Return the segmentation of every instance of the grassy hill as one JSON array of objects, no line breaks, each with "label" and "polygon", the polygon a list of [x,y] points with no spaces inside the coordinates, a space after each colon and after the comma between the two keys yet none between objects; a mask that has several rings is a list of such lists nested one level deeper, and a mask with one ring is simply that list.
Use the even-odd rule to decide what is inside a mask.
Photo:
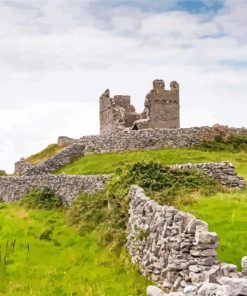
[{"label": "grassy hill", "polygon": [[[96,220],[101,218],[99,200],[95,199],[84,198],[77,208],[81,221],[81,205],[86,208],[89,220],[94,217],[93,223],[89,225],[81,224],[90,230],[78,234],[78,229],[68,225],[65,211],[49,210],[28,210],[18,204],[10,205],[0,205],[0,243],[1,247],[0,258],[0,294],[7,295],[64,295],[107,296],[119,295],[126,296],[137,296],[145,295],[145,289],[148,284],[147,280],[139,274],[136,267],[132,266],[123,248],[117,254],[110,248],[101,246],[98,242],[99,236],[105,233],[104,224],[94,231]],[[190,212],[209,223],[210,230],[218,232],[220,239],[219,256],[222,261],[234,263],[240,266],[241,257],[247,255],[247,220],[246,216],[247,208],[247,190],[235,190],[216,193],[205,196],[194,191],[192,199],[184,199],[182,194],[180,203],[175,205],[179,208]],[[127,163],[134,163],[140,161],[153,161],[167,165],[183,163],[192,163],[229,161],[236,165],[238,173],[247,179],[247,152],[241,151],[236,152],[226,151],[203,151],[195,149],[180,149],[166,148],[168,149],[99,154],[95,154],[82,157],[56,172],[56,174],[64,173],[71,174],[102,174],[113,173],[117,168],[122,167]],[[34,164],[58,152],[59,147],[52,146],[28,160]]]},{"label": "grassy hill", "polygon": [[28,210],[17,204],[8,205],[0,204],[0,243],[1,247],[0,256],[0,295],[20,295],[61,296],[74,295],[97,296],[111,296],[126,295],[139,296],[144,295],[145,289],[149,281],[140,275],[136,267],[131,264],[127,256],[123,251],[118,257],[107,248],[100,247],[97,243],[97,233],[92,231],[86,235],[82,236],[78,235],[75,230],[67,225],[64,218],[64,213],[53,210],[48,211],[40,210]]},{"label": "grassy hill", "polygon": [[26,158],[26,161],[31,164],[37,164],[55,155],[60,152],[60,151],[66,147],[67,146],[63,146],[56,144],[51,144],[46,147],[46,148],[41,151]]},{"label": "grassy hill", "polygon": [[195,163],[212,162],[229,161],[236,165],[238,173],[247,179],[247,152],[239,152],[217,151],[219,152],[211,151],[205,151],[190,149],[182,149],[166,148],[168,149],[135,151],[127,152],[109,153],[88,155],[88,156],[79,158],[72,163],[62,168],[55,173],[59,174],[62,173],[83,175],[84,174],[105,174],[113,173],[117,167],[129,162],[131,163],[141,161],[155,161],[167,165],[187,163]]},{"label": "grassy hill", "polygon": [[[208,197],[200,196],[195,196],[192,203],[188,205],[182,203],[180,206],[181,209],[191,212],[196,216],[204,220],[209,223],[210,230],[218,233],[220,238],[220,245],[218,251],[220,259],[223,261],[234,263],[240,267],[240,261],[242,257],[247,255],[247,236],[246,232],[247,226],[247,219],[245,214],[247,210],[247,190],[243,190],[216,194]],[[57,174],[61,173],[74,174],[92,174],[113,173],[117,167],[122,166],[126,163],[131,163],[139,161],[155,161],[167,165],[192,162],[192,163],[229,161],[236,165],[238,173],[247,179],[247,152],[211,151],[205,151],[189,149],[177,149],[169,148],[167,149],[113,153],[88,155],[77,160],[58,171]]]},{"label": "grassy hill", "polygon": [[239,191],[235,191],[227,193],[220,193],[207,197],[202,197],[198,199],[193,203],[189,205],[182,205],[180,208],[191,213],[207,222],[209,225],[209,230],[218,233],[219,237],[219,244],[218,251],[219,259],[222,261],[236,264],[240,269],[241,265],[241,258],[247,255],[247,219],[246,215],[247,209],[247,190],[243,190]]}]

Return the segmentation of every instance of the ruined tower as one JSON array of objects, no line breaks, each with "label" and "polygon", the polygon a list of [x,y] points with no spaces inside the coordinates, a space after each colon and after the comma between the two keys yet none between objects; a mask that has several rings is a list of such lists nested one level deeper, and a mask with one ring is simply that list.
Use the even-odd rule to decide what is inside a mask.
[{"label": "ruined tower", "polygon": [[163,80],[154,80],[153,85],[153,89],[147,94],[144,105],[145,105],[144,113],[148,119],[148,128],[162,128],[175,129],[180,127],[180,117],[179,94],[179,84],[175,81],[170,82],[170,90],[165,90],[165,84]]},{"label": "ruined tower", "polygon": [[110,93],[108,89],[100,96],[100,133],[103,134],[113,133],[125,128],[134,130],[152,128],[162,128],[175,129],[180,127],[180,117],[179,94],[179,84],[174,81],[170,83],[170,90],[166,90],[164,81],[156,79],[153,83],[153,89],[147,94],[144,105],[144,111],[140,114],[136,113],[134,106],[131,105],[131,100],[130,96],[122,95],[118,95],[111,98]]}]

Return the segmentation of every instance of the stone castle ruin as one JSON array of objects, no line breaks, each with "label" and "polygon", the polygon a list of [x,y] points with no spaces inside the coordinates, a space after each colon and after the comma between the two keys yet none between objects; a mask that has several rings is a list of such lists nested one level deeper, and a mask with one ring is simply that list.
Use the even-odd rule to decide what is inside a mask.
[{"label": "stone castle ruin", "polygon": [[175,81],[170,82],[170,90],[166,90],[164,81],[157,79],[153,81],[153,88],[146,96],[144,106],[144,111],[141,113],[137,113],[134,106],[131,103],[131,97],[126,95],[117,95],[112,98],[110,96],[110,91],[107,89],[100,98],[100,134],[107,134],[116,132],[124,129],[137,130],[150,128],[154,129],[155,128],[178,129],[180,126],[180,116],[179,93],[179,84]]}]

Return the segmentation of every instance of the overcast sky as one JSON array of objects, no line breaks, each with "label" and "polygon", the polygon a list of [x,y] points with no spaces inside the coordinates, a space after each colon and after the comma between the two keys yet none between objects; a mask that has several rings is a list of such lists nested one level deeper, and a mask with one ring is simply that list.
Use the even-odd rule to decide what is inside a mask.
[{"label": "overcast sky", "polygon": [[247,125],[247,0],[86,0],[0,0],[0,154],[0,168],[11,172],[15,161],[41,150],[48,144],[56,142],[58,136],[63,135],[74,137],[90,134],[99,134],[98,98],[106,88],[110,88],[111,94],[131,94],[133,103],[141,112],[146,93],[150,90],[154,79],[164,79],[167,85],[173,80],[179,81],[181,92],[181,127],[209,125],[217,123],[239,127]]}]

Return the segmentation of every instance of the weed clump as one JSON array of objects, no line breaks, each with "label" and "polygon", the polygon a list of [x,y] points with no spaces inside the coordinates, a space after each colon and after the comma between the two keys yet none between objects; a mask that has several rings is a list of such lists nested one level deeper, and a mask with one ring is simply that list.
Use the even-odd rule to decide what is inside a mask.
[{"label": "weed clump", "polygon": [[43,231],[42,232],[39,237],[40,240],[45,240],[50,241],[51,239],[52,234],[52,230],[50,229],[46,229]]},{"label": "weed clump", "polygon": [[79,232],[82,234],[88,231],[96,230],[99,235],[99,243],[104,246],[109,246],[116,250],[120,250],[126,241],[126,225],[128,218],[129,197],[128,194],[130,186],[134,184],[141,186],[145,191],[147,195],[151,197],[161,204],[174,205],[178,206],[179,203],[183,203],[183,196],[186,196],[185,201],[186,204],[192,203],[199,192],[208,195],[212,194],[221,189],[220,185],[199,171],[186,169],[178,170],[171,170],[170,168],[155,162],[138,162],[138,163],[127,165],[117,169],[108,182],[105,193],[99,193],[89,196],[84,194],[79,197],[68,211],[68,220],[71,225],[78,225]]},{"label": "weed clump", "polygon": [[62,208],[63,204],[62,202],[62,198],[60,196],[56,195],[54,191],[48,188],[37,188],[25,195],[21,201],[21,205],[22,205],[28,208],[43,209],[48,210],[53,209],[57,209]]},{"label": "weed clump", "polygon": [[66,215],[68,224],[72,226],[72,225],[76,226],[76,227],[81,235],[88,233],[97,228],[102,222],[106,221],[108,213],[108,206],[107,208],[108,202],[105,193],[101,192],[97,192],[91,195],[86,193],[80,194],[76,200],[73,203],[72,207],[68,209]]}]

